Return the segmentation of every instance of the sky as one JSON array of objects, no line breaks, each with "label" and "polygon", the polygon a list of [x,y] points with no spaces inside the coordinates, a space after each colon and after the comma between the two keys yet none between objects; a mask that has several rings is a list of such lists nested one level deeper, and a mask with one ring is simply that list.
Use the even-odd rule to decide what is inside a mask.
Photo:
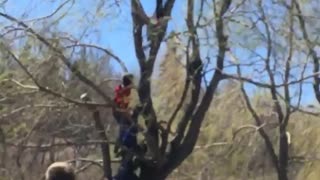
[{"label": "sky", "polygon": [[[54,20],[64,13],[68,13],[59,24],[58,26],[61,31],[68,32],[77,38],[81,37],[82,42],[95,44],[111,50],[124,61],[130,72],[138,72],[138,66],[133,45],[131,16],[130,11],[130,0],[120,0],[120,6],[110,6],[110,2],[114,0],[108,0],[109,3],[103,5],[101,9],[95,8],[104,0],[75,0],[76,2],[72,7],[70,2],[60,9],[59,13],[49,19]],[[5,3],[5,8],[1,10],[20,19],[27,20],[46,16],[54,12],[61,3],[66,2],[61,0],[10,0]],[[172,19],[169,25],[168,32],[174,29],[177,30],[182,29],[185,23],[184,19],[186,9],[185,0],[177,0],[172,13]],[[305,92],[303,100],[303,104],[314,103],[314,97],[310,84],[304,87]],[[154,8],[154,0],[141,0],[147,14],[152,15]],[[234,49],[236,55],[243,58],[248,56],[247,52],[239,49]],[[246,85],[249,92],[253,93],[254,89],[248,85]],[[90,26],[90,30],[83,36],[83,31]],[[257,50],[257,52],[263,55],[266,51],[262,50]],[[213,50],[210,56],[214,56],[215,52]],[[164,51],[160,51],[160,56],[163,55]],[[37,25],[30,23],[31,27]],[[202,53],[206,53],[207,49]],[[117,67],[117,63],[113,64]]]},{"label": "sky", "polygon": [[[89,35],[82,39],[82,42],[93,43],[112,50],[112,51],[124,61],[130,71],[137,71],[138,67],[133,44],[132,31],[132,27],[130,11],[130,0],[120,0],[120,7],[116,6],[108,7],[110,3],[105,4],[103,8],[101,8],[101,16],[105,16],[105,18],[101,17],[93,17],[96,13],[96,8],[100,1],[101,0],[89,0],[93,3],[88,3],[88,0],[76,0],[76,3],[69,9],[71,2],[59,11],[64,12],[68,11],[68,15],[64,20],[60,22],[60,28],[65,31],[71,32],[73,35],[82,33],[84,29],[88,26],[88,22],[84,23],[85,19],[89,21],[94,21],[91,26],[99,33],[88,32]],[[11,1],[9,0],[5,6],[5,12],[16,17],[22,17],[25,19],[32,19],[46,16],[54,11],[64,1],[58,0],[27,0]],[[183,21],[183,0],[178,0],[172,13],[174,17],[169,26],[168,31],[172,30],[172,28],[179,28],[179,26]],[[150,0],[142,0],[143,5],[147,14],[152,15],[154,8],[154,3]],[[23,17],[26,13],[29,17]],[[52,19],[60,16],[55,15]],[[112,2],[113,0],[107,1]]]}]

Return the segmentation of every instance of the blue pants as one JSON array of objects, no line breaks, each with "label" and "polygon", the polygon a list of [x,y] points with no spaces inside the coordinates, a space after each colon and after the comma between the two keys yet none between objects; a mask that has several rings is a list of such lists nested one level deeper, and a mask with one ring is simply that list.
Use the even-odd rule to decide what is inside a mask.
[{"label": "blue pants", "polygon": [[139,180],[138,176],[134,173],[132,172],[128,172],[125,170],[121,169],[115,177],[114,175],[114,180]]},{"label": "blue pants", "polygon": [[121,165],[119,168],[117,175],[113,178],[116,180],[137,180],[139,179],[137,175],[134,172],[134,166],[132,160],[132,158],[126,158],[122,160]]},{"label": "blue pants", "polygon": [[113,111],[113,115],[119,126],[119,130],[117,140],[117,142],[114,148],[114,151],[117,155],[119,152],[119,147],[120,149],[119,145],[123,145],[122,141],[122,137],[125,133],[126,129],[130,126],[130,120],[128,120],[126,116],[121,112],[117,111],[114,108]]},{"label": "blue pants", "polygon": [[123,145],[130,149],[135,149],[137,145],[137,131],[138,131],[136,126],[132,125],[133,126],[126,128],[128,129],[122,129],[121,132],[120,136],[122,145]]}]

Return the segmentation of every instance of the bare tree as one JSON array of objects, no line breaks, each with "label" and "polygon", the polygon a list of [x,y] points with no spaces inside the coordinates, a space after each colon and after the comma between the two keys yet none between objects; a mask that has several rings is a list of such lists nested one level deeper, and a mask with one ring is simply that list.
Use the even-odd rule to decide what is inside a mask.
[{"label": "bare tree", "polygon": [[[219,1],[191,0],[186,1],[187,9],[185,17],[186,23],[186,31],[168,33],[168,27],[176,0],[154,0],[154,14],[150,18],[146,13],[143,4],[140,0],[131,0],[130,7],[132,22],[132,37],[134,41],[134,48],[140,75],[138,86],[139,103],[134,107],[144,121],[147,129],[144,137],[148,152],[142,155],[137,152],[133,152],[141,162],[139,178],[143,180],[149,179],[164,180],[189,157],[195,148],[208,110],[215,107],[211,103],[215,94],[224,94],[217,88],[223,80],[238,80],[244,102],[255,124],[237,127],[233,138],[245,129],[253,129],[259,133],[265,145],[265,150],[268,154],[279,180],[290,180],[290,148],[291,138],[288,127],[292,114],[298,111],[311,114],[301,108],[302,88],[307,80],[313,78],[315,82],[313,88],[319,102],[319,61],[313,41],[307,30],[306,21],[298,1],[276,1],[272,3],[259,0],[243,0],[239,1],[223,0]],[[69,37],[44,33],[31,26],[30,22],[42,20],[53,16],[69,3],[73,4],[73,1],[65,1],[49,16],[32,20],[23,20],[0,11],[0,16],[10,22],[10,25],[2,29],[1,51],[3,55],[22,69],[24,75],[19,74],[20,80],[9,78],[5,80],[19,88],[32,91],[34,99],[44,94],[56,104],[47,104],[27,105],[27,100],[21,108],[11,105],[12,111],[0,116],[0,119],[5,119],[28,108],[51,109],[56,108],[63,109],[66,117],[73,107],[83,112],[77,116],[84,116],[81,122],[87,131],[94,129],[96,141],[68,141],[67,134],[58,137],[54,135],[50,140],[36,139],[37,143],[28,143],[33,131],[48,122],[35,121],[30,132],[19,136],[28,136],[18,143],[7,143],[4,134],[1,139],[5,144],[17,148],[21,153],[27,149],[50,152],[51,162],[55,159],[54,148],[62,146],[75,146],[80,149],[83,144],[87,148],[98,147],[103,160],[79,159],[73,161],[86,162],[88,166],[95,165],[103,169],[103,177],[111,180],[114,173],[113,162],[110,147],[113,143],[107,129],[107,124],[103,119],[111,119],[109,109],[115,106],[106,87],[100,85],[107,81],[114,81],[113,77],[108,79],[96,78],[87,74],[86,67],[87,50],[97,50],[120,64],[121,69],[127,73],[126,65],[120,58],[109,50],[94,44],[81,43],[76,39]],[[182,48],[185,74],[182,91],[172,112],[166,119],[160,119],[154,102],[152,81],[161,45],[166,41],[175,37]],[[39,55],[49,54],[51,59],[42,66],[49,65],[55,69],[56,74],[62,66],[69,76],[76,79],[70,86],[80,82],[84,85],[72,91],[77,94],[81,94],[85,91],[91,94],[90,99],[82,100],[61,88],[65,83],[63,78],[52,80],[51,84],[29,67],[24,59],[32,51],[24,46],[21,53],[14,51],[13,39],[26,37],[30,41],[36,41],[41,49]],[[272,115],[266,116],[256,108],[246,83],[257,89],[263,88],[267,93],[272,105]],[[299,24],[308,53],[312,56],[314,66],[313,73],[306,76],[308,57],[303,56],[307,61],[303,64],[294,54],[304,54],[305,48],[300,46],[299,32],[294,29]],[[244,50],[249,54],[248,59],[239,58],[240,55],[233,52],[233,47]],[[283,18],[271,16],[270,8],[274,14],[280,8],[283,12]],[[74,55],[77,48],[82,49],[80,60],[75,60]],[[11,104],[9,99],[0,93],[0,102]],[[235,142],[213,143],[213,146],[229,146]],[[18,156],[16,163],[20,168],[20,178],[24,179],[20,160]],[[252,71],[254,75],[260,75],[260,80],[254,76],[245,77],[246,71]],[[244,36],[236,34],[238,27],[243,28],[241,33],[248,33]],[[216,56],[203,56],[205,51],[214,52]],[[263,49],[260,53],[251,43]],[[33,112],[46,114],[51,111],[39,111]],[[276,130],[277,135],[272,134],[271,129]],[[86,124],[86,120],[92,122],[92,128],[90,123]],[[238,73],[232,74],[232,69]],[[299,93],[293,93],[297,88]],[[81,133],[75,134],[80,138]],[[230,59],[225,55],[230,54]],[[103,5],[107,1],[101,1]]]},{"label": "bare tree", "polygon": [[[202,77],[203,62],[200,53],[200,45],[197,30],[199,22],[194,23],[194,11],[195,1],[191,0],[187,2],[188,9],[187,14],[187,22],[190,44],[191,54],[187,61],[185,94],[188,92],[189,85],[193,87],[187,109],[182,118],[178,121],[179,125],[177,131],[177,135],[172,141],[168,142],[168,135],[171,128],[171,124],[175,119],[175,113],[172,115],[166,128],[160,128],[154,108],[151,93],[151,83],[150,79],[153,73],[155,63],[160,46],[165,37],[170,15],[175,2],[174,0],[158,1],[156,3],[155,13],[156,17],[148,17],[144,11],[144,8],[139,0],[131,0],[131,11],[133,23],[133,34],[135,45],[135,49],[140,68],[140,78],[138,91],[140,102],[143,107],[139,114],[145,119],[147,127],[147,132],[146,139],[148,150],[148,154],[152,158],[140,157],[142,161],[140,179],[164,179],[190,155],[197,141],[199,135],[199,131],[206,112],[212,100],[214,94],[222,77],[225,52],[227,51],[227,37],[224,33],[224,16],[230,5],[231,1],[222,1],[221,9],[215,4],[215,16],[216,36],[218,43],[218,48],[219,54],[217,58],[216,70],[208,85],[203,96],[200,96]],[[3,44],[12,59],[20,65],[35,85],[33,88],[50,94],[74,104],[94,109],[100,106],[105,107],[110,107],[114,105],[111,100],[101,88],[79,71],[75,64],[71,63],[62,48],[56,46],[42,35],[33,29],[24,22],[10,15],[0,12],[0,16],[15,23],[27,33],[33,36],[47,47],[69,70],[103,99],[106,104],[83,102],[70,98],[51,89],[42,85],[29,71],[14,53],[10,49],[6,44]],[[112,179],[111,163],[108,140],[99,114],[99,110],[93,110],[92,114],[100,140],[106,142],[101,144],[101,152],[103,156],[103,160],[104,178]],[[143,30],[144,25],[148,27],[149,47],[148,45],[149,53],[145,54],[143,43]],[[186,100],[185,95],[181,97],[181,103]],[[175,111],[180,111],[181,106],[179,104]],[[201,1],[202,12],[205,1]],[[170,143],[170,151],[165,151]],[[97,46],[81,45],[95,48]],[[114,57],[109,51],[103,50]]]}]

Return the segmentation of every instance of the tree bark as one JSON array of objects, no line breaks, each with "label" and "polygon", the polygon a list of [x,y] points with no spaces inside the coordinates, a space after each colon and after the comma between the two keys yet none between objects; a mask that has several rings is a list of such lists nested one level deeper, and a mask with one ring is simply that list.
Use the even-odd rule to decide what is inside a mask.
[{"label": "tree bark", "polygon": [[112,171],[111,167],[110,150],[109,145],[107,141],[108,140],[106,135],[105,132],[104,127],[101,121],[100,114],[101,113],[97,110],[96,109],[93,113],[94,123],[95,121],[95,126],[98,132],[97,132],[101,141],[105,141],[99,146],[101,146],[101,150],[103,162],[103,167],[104,177],[110,180],[112,180]]},{"label": "tree bark", "polygon": [[281,180],[288,180],[287,172],[288,164],[288,142],[286,132],[286,127],[281,125],[279,129],[280,130],[279,153],[279,164],[278,179]]}]

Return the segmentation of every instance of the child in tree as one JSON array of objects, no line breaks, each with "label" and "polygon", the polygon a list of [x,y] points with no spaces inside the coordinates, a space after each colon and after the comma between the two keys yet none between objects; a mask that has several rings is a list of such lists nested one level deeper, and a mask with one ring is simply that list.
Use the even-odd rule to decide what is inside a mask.
[{"label": "child in tree", "polygon": [[114,150],[115,154],[118,154],[120,144],[130,149],[136,149],[137,147],[137,141],[136,136],[139,130],[140,131],[144,129],[142,127],[138,125],[137,120],[138,113],[141,109],[141,107],[136,108],[133,112],[129,107],[129,106],[131,91],[134,87],[133,82],[133,75],[131,74],[127,74],[123,76],[122,80],[122,84],[116,86],[115,91],[115,96],[114,101],[116,105],[117,106],[113,108],[113,114],[115,118],[119,125],[119,132],[118,136],[117,143]]},{"label": "child in tree", "polygon": [[[126,148],[127,151],[133,151],[137,150],[138,146],[137,141],[137,135],[139,128],[133,120],[131,116],[135,116],[135,112],[131,113],[130,107],[128,108],[130,100],[131,91],[134,87],[133,82],[133,75],[129,74],[123,76],[122,80],[122,84],[116,86],[115,91],[115,96],[114,101],[116,106],[113,110],[113,114],[115,118],[119,125],[119,133],[116,145],[114,151],[118,156],[119,152],[119,145]],[[120,180],[133,179],[137,178],[134,173],[134,164],[132,158],[132,152],[130,153],[121,152],[122,159],[121,164],[119,171],[115,177],[115,179]]]},{"label": "child in tree", "polygon": [[119,148],[119,143],[121,143],[121,139],[125,132],[132,124],[131,113],[129,107],[128,109],[130,99],[131,91],[134,86],[133,85],[133,75],[131,74],[127,74],[123,76],[122,80],[122,84],[116,86],[115,91],[115,96],[114,101],[116,105],[117,106],[113,108],[113,113],[114,117],[119,125],[119,132],[117,141],[117,145],[115,147],[115,152],[117,155]]}]

